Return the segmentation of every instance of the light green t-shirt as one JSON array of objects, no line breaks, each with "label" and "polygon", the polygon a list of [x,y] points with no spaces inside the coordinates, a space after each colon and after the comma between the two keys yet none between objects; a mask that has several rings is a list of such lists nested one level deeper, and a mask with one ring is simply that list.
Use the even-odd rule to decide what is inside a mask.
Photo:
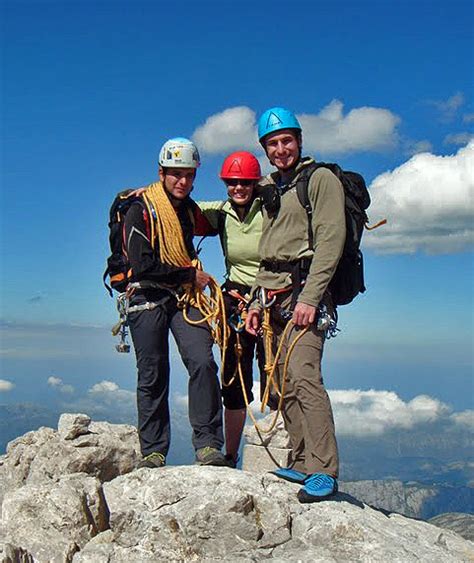
[{"label": "light green t-shirt", "polygon": [[213,228],[218,228],[218,218],[220,213],[225,214],[225,218],[223,238],[223,245],[226,269],[226,279],[247,286],[252,286],[259,268],[260,259],[258,249],[260,239],[262,231],[262,222],[261,201],[257,198],[253,203],[245,219],[242,222],[229,201],[219,201],[197,202],[201,210]]}]

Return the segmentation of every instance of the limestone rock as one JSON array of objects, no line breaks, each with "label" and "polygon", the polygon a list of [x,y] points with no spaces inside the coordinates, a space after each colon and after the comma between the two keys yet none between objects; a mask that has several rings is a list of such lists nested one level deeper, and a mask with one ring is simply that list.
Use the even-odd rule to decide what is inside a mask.
[{"label": "limestone rock", "polygon": [[467,540],[474,541],[474,514],[456,513],[444,513],[446,514],[441,514],[430,519],[429,522],[437,526],[451,530],[457,533]]},{"label": "limestone rock", "polygon": [[338,494],[333,500],[311,505],[300,505],[296,499],[297,485],[285,482],[269,474],[261,476],[225,468],[185,467],[170,467],[159,470],[140,470],[104,484],[105,497],[110,510],[110,524],[114,540],[100,545],[89,544],[73,559],[79,561],[152,561],[161,558],[170,561],[244,560],[253,561],[269,558],[281,561],[358,561],[449,562],[470,561],[474,556],[474,545],[453,533],[442,531],[429,524],[408,519],[398,515],[388,516],[363,504],[346,494]]},{"label": "limestone rock", "polygon": [[411,517],[420,517],[422,506],[425,500],[436,493],[428,488],[410,487],[397,480],[390,481],[385,480],[383,481],[366,481],[344,482],[340,482],[340,490],[356,497],[369,505],[392,512],[396,512]]},{"label": "limestone rock", "polygon": [[268,446],[259,446],[251,444],[246,444],[243,449],[242,466],[243,470],[251,471],[253,473],[264,473],[275,469],[278,467],[287,467],[290,462],[290,450],[288,449],[276,448]]},{"label": "limestone rock", "polygon": [[58,424],[58,433],[60,438],[66,440],[72,440],[81,435],[88,434],[91,421],[90,417],[84,414],[74,414],[66,413],[61,415]]},{"label": "limestone rock", "polygon": [[59,433],[49,428],[42,428],[34,432],[30,432],[8,444],[7,454],[0,459],[0,502],[7,491],[15,489],[23,485],[57,480],[59,476],[80,472],[98,477],[101,482],[109,481],[119,475],[129,472],[135,467],[140,454],[137,431],[133,426],[113,424],[105,422],[93,422],[88,425],[88,434],[80,435],[73,439],[62,439]]},{"label": "limestone rock", "polygon": [[[65,441],[55,430],[43,428],[10,443],[7,453],[0,461],[0,483],[7,475],[9,486],[3,502],[0,530],[0,554],[3,563],[44,563],[48,562],[99,563],[150,563],[158,560],[175,561],[258,561],[269,558],[275,561],[358,562],[371,563],[391,561],[407,563],[425,561],[434,563],[474,561],[474,544],[453,532],[419,521],[373,509],[346,493],[341,492],[324,502],[307,505],[299,504],[296,496],[299,486],[279,479],[271,474],[257,474],[221,467],[167,467],[160,469],[142,469],[119,475],[122,470],[129,471],[138,454],[136,429],[127,426],[91,422],[87,433]],[[85,467],[86,473],[72,473],[76,467]]]},{"label": "limestone rock", "polygon": [[[250,471],[254,473],[260,473],[272,470],[279,466],[285,466],[289,465],[290,455],[289,437],[284,427],[284,423],[280,414],[275,423],[275,413],[270,413],[259,422],[259,428],[263,431],[258,431],[253,424],[247,424],[244,430],[244,434],[246,442],[243,449],[242,462],[242,469]],[[271,428],[270,432],[266,431]]]},{"label": "limestone rock", "polygon": [[16,558],[14,561],[25,559],[27,553],[35,561],[71,561],[73,554],[81,549],[94,536],[108,528],[109,517],[100,482],[96,478],[81,474],[61,476],[56,483],[28,484],[5,495],[2,508],[2,522],[5,533],[5,543]]},{"label": "limestone rock", "polygon": [[[266,446],[270,445],[274,448],[280,448],[285,449],[290,447],[288,432],[285,430],[283,418],[280,414],[274,427],[270,432],[261,432],[260,436],[253,424],[247,424],[244,429],[244,433],[246,444],[251,444],[259,446],[263,445]],[[275,417],[275,413],[272,412],[259,421],[259,427],[265,431],[271,427]]]}]

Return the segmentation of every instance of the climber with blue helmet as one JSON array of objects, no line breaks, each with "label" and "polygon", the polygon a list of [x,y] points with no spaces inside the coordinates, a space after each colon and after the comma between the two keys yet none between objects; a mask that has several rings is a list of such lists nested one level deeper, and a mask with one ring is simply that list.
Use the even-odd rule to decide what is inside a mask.
[{"label": "climber with blue helmet", "polygon": [[[302,484],[298,497],[301,502],[317,502],[337,492],[338,453],[331,405],[321,377],[321,359],[326,332],[319,322],[319,311],[334,311],[328,287],[342,253],[346,233],[343,188],[338,178],[326,168],[313,169],[314,159],[302,156],[302,128],[295,114],[285,108],[273,107],[264,112],[258,122],[258,137],[269,161],[277,170],[259,182],[259,192],[263,202],[263,224],[259,250],[261,262],[252,291],[253,298],[246,321],[246,330],[256,335],[262,326],[262,312],[271,307],[270,323],[273,335],[275,349],[282,343],[283,351],[291,349],[285,374],[280,369],[284,362],[284,357],[279,358],[276,372],[281,382],[285,378],[282,412],[291,445],[291,458],[289,466],[277,469],[273,472],[281,478]],[[310,205],[311,219],[299,199],[298,182],[305,182]]]}]

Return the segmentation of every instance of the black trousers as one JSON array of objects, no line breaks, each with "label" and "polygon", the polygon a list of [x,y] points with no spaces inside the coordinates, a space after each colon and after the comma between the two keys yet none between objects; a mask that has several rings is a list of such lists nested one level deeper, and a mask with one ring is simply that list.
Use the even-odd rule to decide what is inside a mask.
[{"label": "black trousers", "polygon": [[[159,306],[151,311],[134,312],[129,315],[129,324],[136,355],[138,374],[137,392],[138,428],[142,454],[145,456],[153,452],[160,452],[167,456],[170,443],[170,419],[168,398],[170,370],[169,359],[169,331],[171,330],[181,357],[189,375],[188,393],[189,407],[189,419],[193,431],[192,442],[195,449],[210,446],[220,449],[223,445],[222,402],[216,364],[212,352],[213,341],[207,323],[192,326],[185,321],[182,311],[177,308],[175,297],[168,296],[161,299]],[[190,308],[187,315],[193,320],[199,320],[201,316],[198,310]],[[132,297],[131,306],[143,303],[146,299],[140,295]]]}]

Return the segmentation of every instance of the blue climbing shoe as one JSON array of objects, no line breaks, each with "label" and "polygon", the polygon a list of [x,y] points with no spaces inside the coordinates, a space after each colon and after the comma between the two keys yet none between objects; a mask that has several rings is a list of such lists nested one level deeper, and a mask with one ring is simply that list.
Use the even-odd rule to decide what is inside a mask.
[{"label": "blue climbing shoe", "polygon": [[330,475],[317,473],[309,476],[305,480],[303,488],[298,491],[298,500],[302,503],[309,503],[318,502],[327,498],[337,493],[338,489],[337,480]]},{"label": "blue climbing shoe", "polygon": [[282,479],[292,482],[296,483],[303,484],[308,476],[307,474],[298,471],[290,468],[278,468],[278,469],[271,471],[271,473]]}]

